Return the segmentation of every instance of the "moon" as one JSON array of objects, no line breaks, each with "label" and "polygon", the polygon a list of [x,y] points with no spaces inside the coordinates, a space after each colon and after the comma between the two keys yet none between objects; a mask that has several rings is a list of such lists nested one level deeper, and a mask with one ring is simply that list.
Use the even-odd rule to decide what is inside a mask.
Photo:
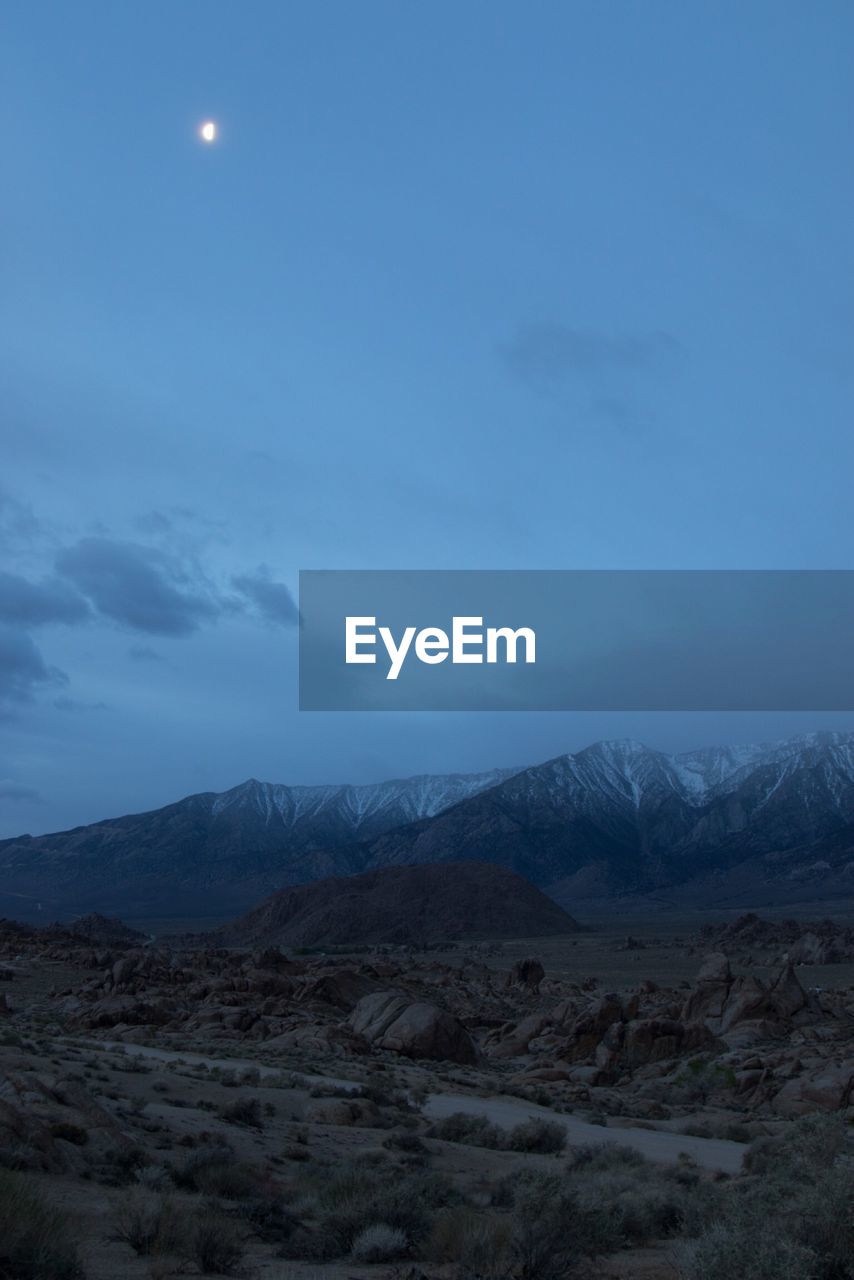
[{"label": "moon", "polygon": [[214,142],[217,137],[217,126],[214,121],[208,120],[203,123],[199,129],[199,136],[204,142],[209,144]]}]

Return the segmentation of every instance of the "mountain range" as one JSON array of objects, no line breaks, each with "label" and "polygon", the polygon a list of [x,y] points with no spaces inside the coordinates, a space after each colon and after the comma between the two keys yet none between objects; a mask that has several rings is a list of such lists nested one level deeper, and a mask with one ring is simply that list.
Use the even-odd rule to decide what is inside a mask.
[{"label": "mountain range", "polygon": [[854,734],[816,733],[770,744],[706,749],[672,756],[626,740],[603,742],[530,768],[399,780],[368,786],[290,787],[251,780],[229,791],[194,795],[152,812],[115,818],[56,834],[0,840],[0,911],[25,919],[98,911],[127,917],[231,917],[280,888],[390,866],[472,860],[505,866],[544,890],[570,912],[611,902],[685,905],[756,906],[854,897]]}]

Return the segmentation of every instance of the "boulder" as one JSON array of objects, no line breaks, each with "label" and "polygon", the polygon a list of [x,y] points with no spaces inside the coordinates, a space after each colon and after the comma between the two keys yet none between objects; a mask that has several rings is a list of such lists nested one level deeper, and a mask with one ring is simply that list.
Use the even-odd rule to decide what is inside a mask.
[{"label": "boulder", "polygon": [[715,1035],[732,1036],[735,1032],[737,1039],[778,1036],[821,1017],[822,1011],[815,998],[808,995],[801,985],[791,963],[786,963],[769,987],[753,974],[733,978],[727,958],[721,953],[708,958],[701,969],[695,985],[686,1000],[681,1013],[681,1020],[686,1023],[702,1022]]},{"label": "boulder", "polygon": [[523,986],[533,993],[537,993],[541,983],[545,977],[545,970],[540,960],[535,958],[526,958],[515,963],[507,979],[507,986]]},{"label": "boulder", "polygon": [[498,1059],[512,1058],[524,1055],[528,1052],[530,1042],[538,1036],[551,1025],[550,1016],[543,1014],[533,1014],[519,1023],[503,1029],[497,1042],[493,1042],[488,1051],[490,1057]]},{"label": "boulder", "polygon": [[816,1111],[833,1111],[842,1110],[850,1104],[854,1095],[854,1064],[831,1065],[823,1064],[812,1073],[805,1074],[787,1081],[773,1099],[773,1107],[780,1115],[793,1116],[806,1114]]},{"label": "boulder", "polygon": [[404,994],[393,992],[375,992],[361,999],[351,1015],[349,1024],[353,1031],[378,1048],[390,1050],[407,1057],[470,1064],[476,1061],[477,1055],[474,1043],[462,1023],[452,1015],[432,1004],[412,1001]]}]

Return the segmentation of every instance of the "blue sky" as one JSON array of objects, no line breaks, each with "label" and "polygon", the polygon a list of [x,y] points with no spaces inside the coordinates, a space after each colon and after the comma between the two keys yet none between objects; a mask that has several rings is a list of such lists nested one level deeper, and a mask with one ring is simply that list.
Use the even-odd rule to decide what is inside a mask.
[{"label": "blue sky", "polygon": [[[667,749],[848,725],[844,716],[300,716],[296,710],[296,639],[289,599],[299,568],[852,567],[852,174],[854,11],[848,3],[377,3],[98,3],[5,5],[0,60],[3,150],[0,473],[0,834],[52,829],[259,777],[280,781],[334,781],[528,762],[626,733]],[[208,117],[221,127],[216,146],[201,145],[195,130]]]}]

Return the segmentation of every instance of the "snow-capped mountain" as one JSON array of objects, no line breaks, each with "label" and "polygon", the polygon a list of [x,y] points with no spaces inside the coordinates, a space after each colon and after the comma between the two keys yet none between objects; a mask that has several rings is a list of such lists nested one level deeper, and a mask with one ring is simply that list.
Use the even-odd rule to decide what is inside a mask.
[{"label": "snow-capped mountain", "polygon": [[369,841],[384,831],[432,816],[510,777],[514,770],[500,769],[478,774],[426,775],[369,785],[287,786],[250,780],[223,793],[198,793],[158,810],[103,821],[66,832],[0,841],[0,913],[26,918],[88,910],[83,904],[98,902],[115,915],[232,915],[282,886],[361,870],[356,853],[358,842]]},{"label": "snow-capped mountain", "polygon": [[644,894],[671,901],[766,903],[854,895],[854,734],[810,734],[783,742],[736,748],[715,748],[671,756],[630,741],[604,742],[521,772],[426,822],[385,833],[366,850],[369,865],[442,860],[446,858],[480,858],[511,867],[575,909],[581,901]]},{"label": "snow-capped mountain", "polygon": [[224,793],[195,795],[153,812],[113,819],[59,834],[0,841],[0,910],[12,915],[59,914],[96,909],[126,916],[167,915],[189,918],[234,914],[280,887],[392,865],[477,859],[509,867],[546,890],[572,912],[585,901],[645,896],[672,902],[747,905],[854,895],[854,735],[821,732],[767,745],[712,748],[671,756],[630,740],[603,742],[530,768],[469,775],[424,776],[365,786],[292,787],[249,781]]},{"label": "snow-capped mountain", "polygon": [[260,782],[252,779],[228,791],[211,797],[211,815],[217,817],[231,811],[243,814],[254,812],[268,825],[288,832],[320,822],[328,822],[358,838],[365,838],[393,826],[435,815],[448,807],[512,776],[514,769],[499,769],[477,774],[423,775],[376,784],[329,786],[290,786]]}]

